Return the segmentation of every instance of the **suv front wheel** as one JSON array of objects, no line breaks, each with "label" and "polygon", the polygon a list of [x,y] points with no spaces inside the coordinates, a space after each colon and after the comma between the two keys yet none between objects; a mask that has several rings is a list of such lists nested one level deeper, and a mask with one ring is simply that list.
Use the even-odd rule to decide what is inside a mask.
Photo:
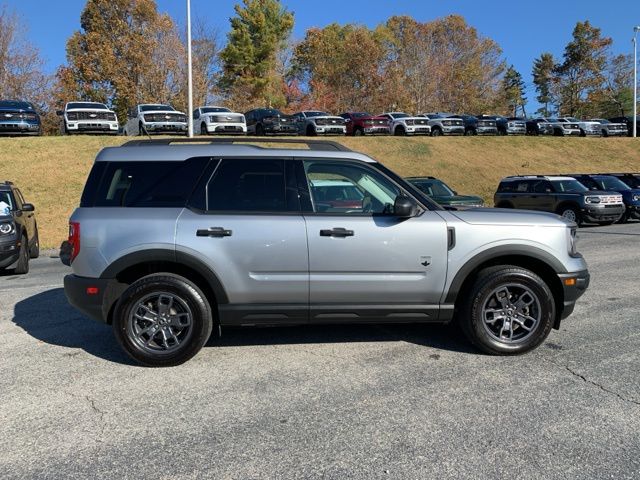
[{"label": "suv front wheel", "polygon": [[208,340],[212,330],[212,313],[211,308],[204,294],[195,284],[180,276],[168,273],[160,273],[143,277],[129,286],[122,296],[114,312],[113,327],[116,338],[128,355],[141,364],[153,367],[175,366],[185,362],[197,354]]},{"label": "suv front wheel", "polygon": [[531,271],[515,266],[504,265],[485,269],[478,276],[462,307],[460,321],[462,329],[472,343],[485,352],[492,354],[505,355],[522,354],[537,347],[546,339],[554,323],[555,307],[554,297],[547,284],[537,275]]}]

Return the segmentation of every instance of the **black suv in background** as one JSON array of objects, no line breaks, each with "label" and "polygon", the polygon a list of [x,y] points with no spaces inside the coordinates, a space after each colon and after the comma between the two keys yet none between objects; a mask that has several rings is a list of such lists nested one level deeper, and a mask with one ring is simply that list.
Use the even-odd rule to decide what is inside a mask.
[{"label": "black suv in background", "polygon": [[469,136],[472,135],[497,135],[498,131],[495,120],[491,119],[480,119],[474,116],[465,114],[461,114],[457,115],[452,115],[452,118],[458,118],[463,120],[465,128],[465,135]]},{"label": "black suv in background", "polygon": [[603,190],[615,192],[621,194],[626,208],[625,212],[618,222],[623,223],[630,219],[640,220],[640,187],[633,188],[631,187],[615,176],[604,174],[569,174],[568,176],[573,177],[590,190]]},{"label": "black suv in background", "polygon": [[[613,123],[623,123],[627,125],[627,135],[632,138],[633,134],[633,116],[622,116],[618,117],[615,117],[607,119]],[[636,118],[636,124],[637,134],[640,134],[640,114]]]},{"label": "black suv in background", "polygon": [[0,271],[15,265],[15,273],[20,274],[29,273],[29,259],[39,257],[39,238],[36,220],[34,212],[35,208],[32,204],[26,203],[20,191],[10,181],[0,182]]},{"label": "black suv in background", "polygon": [[266,108],[258,108],[244,113],[246,121],[248,135],[252,135],[261,136],[269,134],[278,134],[297,135],[298,131],[295,116],[285,114],[276,109]]},{"label": "black suv in background", "polygon": [[444,182],[432,176],[426,176],[422,177],[409,177],[405,179],[441,206],[456,207],[482,207],[484,203],[482,197],[471,195],[459,195],[456,191],[452,189]]},{"label": "black suv in background", "polygon": [[33,105],[29,102],[9,100],[0,100],[0,134],[5,135],[20,135],[37,136],[41,134],[41,120]]},{"label": "black suv in background", "polygon": [[609,175],[613,176],[617,178],[623,182],[631,188],[636,189],[640,189],[640,173],[607,173],[601,175]]},{"label": "black suv in background", "polygon": [[546,118],[541,117],[532,119],[526,121],[526,134],[535,136],[542,135],[554,135],[554,130],[553,126]]},{"label": "black suv in background", "polygon": [[617,192],[599,191],[591,191],[574,178],[569,176],[513,176],[504,178],[500,183],[494,197],[494,203],[497,208],[512,208],[544,211],[554,213],[575,222],[579,225],[584,222],[597,223],[603,225],[611,224],[619,220],[625,212],[625,206],[621,195]]}]

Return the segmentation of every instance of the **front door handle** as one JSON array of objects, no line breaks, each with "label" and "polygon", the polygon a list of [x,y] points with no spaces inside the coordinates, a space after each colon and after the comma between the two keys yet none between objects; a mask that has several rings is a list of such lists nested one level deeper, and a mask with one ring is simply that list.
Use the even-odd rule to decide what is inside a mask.
[{"label": "front door handle", "polygon": [[348,230],[344,228],[334,228],[332,229],[324,229],[320,230],[320,236],[329,237],[345,237],[354,236],[354,230]]},{"label": "front door handle", "polygon": [[228,230],[221,227],[211,227],[208,229],[198,229],[196,233],[197,237],[227,237],[232,235],[232,230]]}]

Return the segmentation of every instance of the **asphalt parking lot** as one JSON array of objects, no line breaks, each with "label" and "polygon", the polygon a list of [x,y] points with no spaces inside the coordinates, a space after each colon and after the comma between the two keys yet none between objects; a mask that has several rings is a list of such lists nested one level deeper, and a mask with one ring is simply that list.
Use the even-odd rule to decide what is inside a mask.
[{"label": "asphalt parking lot", "polygon": [[118,347],[109,327],[88,320],[66,304],[61,281],[67,270],[55,257],[36,260],[28,276],[0,275],[0,473],[1,478],[154,478],[294,479],[561,478],[640,478],[640,318],[639,299],[640,223],[581,229],[579,245],[592,271],[592,286],[578,304],[575,312],[537,351],[520,357],[504,358],[481,355],[470,347],[453,327],[415,326],[346,326],[227,330],[186,365],[170,369],[147,369],[133,365]]}]

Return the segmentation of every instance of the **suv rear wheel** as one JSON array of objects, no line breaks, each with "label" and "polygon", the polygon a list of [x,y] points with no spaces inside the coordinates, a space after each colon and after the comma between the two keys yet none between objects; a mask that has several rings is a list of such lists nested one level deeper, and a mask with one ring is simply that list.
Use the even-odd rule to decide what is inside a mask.
[{"label": "suv rear wheel", "polygon": [[208,340],[212,330],[212,313],[211,308],[204,294],[195,284],[180,276],[168,273],[160,273],[144,277],[133,283],[123,294],[114,312],[113,327],[116,338],[128,355],[141,364],[153,367],[175,366],[185,362],[197,354]]},{"label": "suv rear wheel", "polygon": [[566,206],[560,208],[558,212],[559,215],[568,220],[573,221],[577,224],[580,225],[582,222],[581,214],[577,208],[572,206]]},{"label": "suv rear wheel", "polygon": [[441,136],[442,134],[442,130],[438,127],[434,127],[434,128],[431,133],[431,136],[436,137]]},{"label": "suv rear wheel", "polygon": [[554,297],[547,284],[534,272],[515,266],[504,265],[484,269],[478,276],[461,309],[462,316],[460,322],[463,330],[471,342],[484,352],[501,355],[520,354],[533,349],[542,343],[550,332],[554,322],[555,310]]}]

